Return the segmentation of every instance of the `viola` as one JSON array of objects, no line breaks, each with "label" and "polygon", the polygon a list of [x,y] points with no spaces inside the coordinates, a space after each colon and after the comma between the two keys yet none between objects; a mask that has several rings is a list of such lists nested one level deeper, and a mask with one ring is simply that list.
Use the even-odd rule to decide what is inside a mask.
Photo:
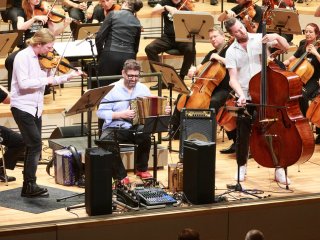
[{"label": "viola", "polygon": [[55,52],[48,52],[48,54],[39,56],[39,62],[41,69],[52,69],[57,67],[59,72],[63,73],[64,74],[70,71],[70,69],[72,69],[78,71],[78,69],[72,66],[69,61],[65,58],[62,58],[54,53]]}]

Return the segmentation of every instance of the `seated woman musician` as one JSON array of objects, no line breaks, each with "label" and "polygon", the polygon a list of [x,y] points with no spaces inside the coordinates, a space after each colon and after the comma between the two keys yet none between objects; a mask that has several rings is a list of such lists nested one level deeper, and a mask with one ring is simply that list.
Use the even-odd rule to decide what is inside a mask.
[{"label": "seated woman musician", "polygon": [[[23,11],[20,15],[20,12],[18,16],[17,30],[24,30],[24,38],[23,36],[24,41],[20,47],[20,51],[26,47],[25,41],[33,36],[35,32],[43,28],[47,28],[56,36],[62,33],[66,27],[70,24],[72,20],[67,17],[63,19],[61,23],[53,23],[47,15],[47,11],[51,8],[48,2],[39,0],[22,0],[22,5]],[[18,50],[9,55],[5,62],[5,66],[8,72],[8,88],[10,91],[11,85],[13,62],[15,57],[18,52]]]},{"label": "seated woman musician", "polygon": [[114,0],[99,0],[99,4],[98,4],[94,7],[92,19],[92,23],[98,23],[103,22],[105,18],[109,13],[110,12],[115,10],[116,11],[121,9],[121,7],[119,4],[115,3],[114,4]]},{"label": "seated woman musician", "polygon": [[248,32],[253,33],[261,33],[262,31],[262,22],[263,12],[261,8],[261,7],[256,4],[251,0],[237,0],[238,5],[237,5],[229,10],[227,10],[223,12],[218,16],[218,20],[222,22],[232,17],[235,17],[242,21]]},{"label": "seated woman musician", "polygon": [[6,2],[10,2],[10,7],[6,9],[7,10],[1,12],[1,16],[4,21],[6,22],[10,21],[12,25],[12,27],[15,31],[17,28],[17,16],[23,14],[22,5],[21,7],[22,1],[23,0],[11,0]]},{"label": "seated woman musician", "polygon": [[[300,98],[300,107],[303,114],[305,117],[309,105],[309,101],[316,97],[319,93],[319,83],[318,83],[320,76],[320,33],[319,26],[314,23],[308,23],[305,29],[305,39],[301,40],[298,48],[296,52],[288,59],[284,61],[285,66],[289,66],[289,71],[291,66],[295,63],[305,54],[307,54],[306,57],[307,60],[302,61],[307,61],[312,65],[307,68],[313,68],[314,70],[313,74],[307,82],[303,84],[302,94],[303,98]],[[316,142],[320,144],[319,129],[317,129],[318,136],[316,138]],[[297,71],[300,71],[298,66]],[[305,65],[302,62],[301,65]]]},{"label": "seated woman musician", "polygon": [[[137,154],[136,170],[135,174],[143,179],[148,178],[152,178],[152,175],[147,171],[148,167],[148,163],[151,146],[151,139],[150,134],[143,133],[143,125],[133,125],[132,120],[136,114],[134,110],[130,109],[130,103],[129,99],[133,100],[139,97],[151,96],[150,90],[143,84],[139,82],[141,67],[139,63],[136,60],[130,59],[125,61],[122,72],[122,79],[114,83],[114,87],[112,89],[102,100],[97,112],[98,118],[103,119],[104,121],[102,134],[99,140],[109,140],[129,143],[135,143],[137,147],[135,154]],[[109,150],[113,152],[117,156],[113,164],[113,178],[124,184],[129,184],[130,182],[123,164],[117,149],[111,147]],[[171,108],[167,105],[165,112],[169,115]],[[114,103],[107,103],[111,101]]]}]

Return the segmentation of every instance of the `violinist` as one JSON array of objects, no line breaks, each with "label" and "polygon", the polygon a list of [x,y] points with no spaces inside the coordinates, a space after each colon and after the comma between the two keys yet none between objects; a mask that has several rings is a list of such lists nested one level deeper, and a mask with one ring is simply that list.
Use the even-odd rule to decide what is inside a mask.
[{"label": "violinist", "polygon": [[[195,77],[195,84],[197,84],[197,75],[199,70],[203,65],[209,61],[214,60],[221,62],[223,65],[225,62],[225,54],[229,44],[225,42],[225,36],[223,30],[219,27],[216,26],[209,30],[209,38],[212,45],[215,48],[209,52],[202,61],[197,67],[193,66],[189,69],[188,74],[189,78]],[[220,83],[214,90],[211,95],[210,103],[209,107],[214,108],[217,113],[219,108],[225,103],[228,97],[231,90],[229,83],[229,74],[227,73],[224,78]],[[169,138],[175,139],[179,139],[180,113],[176,107],[172,116],[171,121],[172,128],[169,133],[170,134],[162,139],[164,140],[169,140]],[[235,140],[235,132],[227,132],[229,139]],[[230,153],[229,150],[224,150],[223,153]]]},{"label": "violinist", "polygon": [[[307,59],[303,61],[309,61],[314,69],[314,73],[304,86],[303,84],[302,94],[303,98],[300,98],[300,107],[303,114],[305,116],[309,105],[309,101],[313,99],[318,94],[319,90],[319,86],[318,81],[320,77],[320,33],[319,26],[314,23],[308,23],[305,29],[305,39],[301,40],[298,48],[296,52],[288,59],[284,61],[285,66],[289,66],[291,62],[298,60],[303,54],[307,52],[306,58]],[[319,133],[316,139],[318,144],[320,143]],[[318,44],[317,42],[318,39]]]},{"label": "violinist", "polygon": [[34,33],[33,37],[27,40],[28,47],[17,53],[14,63],[13,69],[11,95],[11,111],[20,131],[24,142],[26,146],[26,150],[23,173],[24,179],[21,195],[23,197],[47,197],[48,193],[47,189],[36,185],[36,172],[42,149],[41,128],[42,124],[43,98],[45,86],[49,84],[61,84],[83,74],[81,71],[73,71],[68,74],[57,76],[53,76],[52,71],[47,69],[41,69],[39,61],[39,55],[46,54],[53,50],[55,36],[47,28],[43,28]]},{"label": "violinist", "polygon": [[218,20],[222,22],[232,17],[235,17],[241,20],[249,33],[261,33],[262,31],[262,20],[263,12],[261,8],[261,7],[256,4],[251,0],[237,0],[238,5],[229,10],[227,10],[218,16]]},{"label": "violinist", "polygon": [[[244,25],[237,18],[231,18],[225,21],[226,30],[235,38],[235,40],[228,49],[226,53],[226,67],[228,70],[230,78],[230,87],[237,93],[237,106],[245,106],[247,102],[250,102],[251,98],[248,91],[249,83],[250,79],[256,74],[260,72],[262,68],[261,62],[262,46],[262,42],[271,47],[275,47],[282,50],[285,50],[289,48],[289,44],[287,43],[286,39],[277,34],[266,34],[262,39],[262,34],[252,33],[248,33]],[[253,107],[247,106],[246,109],[248,113],[243,116],[238,116],[237,123],[236,153],[237,163],[240,168],[239,177],[236,172],[235,180],[239,178],[240,181],[245,181],[247,158],[248,160],[249,146],[249,140],[252,124],[255,115]],[[282,184],[290,184],[289,178],[287,177],[283,168],[275,168],[275,180]]]},{"label": "violinist", "polygon": [[[182,80],[188,73],[188,71],[194,61],[194,58],[192,48],[192,43],[180,42],[176,42],[174,28],[172,18],[173,14],[180,10],[193,10],[186,6],[188,6],[187,2],[184,3],[183,0],[161,0],[152,10],[152,14],[163,14],[164,27],[162,36],[160,38],[156,39],[146,46],[145,51],[149,60],[160,62],[159,54],[168,50],[173,49],[178,49],[181,54],[183,54],[183,61],[182,66],[180,72],[180,76]],[[152,90],[158,89],[158,84],[149,88]],[[185,1],[189,0],[184,0]]]},{"label": "violinist", "polygon": [[[56,36],[63,32],[64,29],[70,24],[71,20],[70,18],[65,18],[63,23],[56,24],[50,21],[46,13],[48,8],[50,8],[49,3],[45,1],[37,0],[22,0],[23,13],[18,15],[18,22],[17,26],[18,30],[24,30],[24,40],[28,39],[32,37],[36,31],[42,28],[47,28]],[[10,91],[11,83],[13,62],[17,52],[13,52],[13,53],[9,55],[5,62],[5,66],[8,71],[8,87]],[[40,8],[44,11],[38,15],[35,14]],[[25,48],[26,46],[25,42],[21,45],[21,49]]]},{"label": "violinist", "polygon": [[98,23],[103,22],[105,18],[110,12],[115,10],[116,11],[121,9],[121,7],[119,4],[115,3],[114,4],[114,0],[99,0],[99,4],[96,5],[93,12],[92,23]]}]

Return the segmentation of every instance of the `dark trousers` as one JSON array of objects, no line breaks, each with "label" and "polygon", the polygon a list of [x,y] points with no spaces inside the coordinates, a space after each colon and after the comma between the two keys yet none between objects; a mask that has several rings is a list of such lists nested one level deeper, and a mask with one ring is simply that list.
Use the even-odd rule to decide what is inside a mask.
[{"label": "dark trousers", "polygon": [[41,132],[42,122],[42,118],[35,117],[28,113],[13,107],[11,110],[14,118],[18,126],[26,146],[26,153],[24,165],[24,182],[36,182],[36,173],[39,160],[41,155],[42,147]]},{"label": "dark trousers", "polygon": [[1,12],[1,16],[4,21],[7,22],[10,20],[12,24],[12,26],[14,30],[17,29],[17,19],[18,15],[23,15],[23,9],[21,8],[16,7],[12,7],[5,10],[6,11]]},{"label": "dark trousers", "polygon": [[17,54],[20,50],[16,51],[12,53],[6,58],[5,62],[5,66],[8,72],[8,89],[10,92],[11,88],[12,74],[13,70],[13,66],[14,60]]},{"label": "dark trousers", "polygon": [[173,49],[177,49],[182,53],[184,57],[183,59],[183,63],[181,67],[180,74],[183,77],[187,75],[189,69],[193,63],[194,61],[194,55],[192,51],[192,43],[180,42],[176,42],[174,38],[170,38],[165,35],[160,38],[153,41],[149,44],[146,46],[145,51],[149,60],[160,62],[159,54],[168,50]]},{"label": "dark trousers", "polygon": [[1,144],[5,146],[6,150],[4,154],[5,165],[7,170],[8,169],[12,170],[15,168],[16,164],[18,161],[22,161],[24,160],[25,150],[25,145],[23,141],[22,136],[14,131],[3,126],[0,126],[0,135],[2,139],[2,143]]},{"label": "dark trousers", "polygon": [[[100,57],[99,55],[98,68],[98,75],[100,76],[104,76],[121,75],[124,64],[125,61],[129,59],[136,59],[136,54],[134,53],[117,52],[107,51],[102,51]],[[115,79],[113,80],[107,80],[99,81],[100,85],[101,86],[105,86],[110,84],[119,80],[120,79]]]},{"label": "dark trousers", "polygon": [[130,129],[108,128],[104,130],[101,136],[100,140],[112,140],[115,142],[116,146],[110,146],[109,151],[113,152],[116,156],[116,158],[112,165],[113,171],[113,178],[116,179],[121,180],[127,176],[125,168],[121,159],[119,149],[117,146],[117,143],[133,143],[137,145],[135,153],[136,155],[136,170],[142,172],[147,171],[148,167],[148,163],[151,146],[151,138],[149,134],[142,133],[143,129],[143,126],[139,125],[133,127]]}]

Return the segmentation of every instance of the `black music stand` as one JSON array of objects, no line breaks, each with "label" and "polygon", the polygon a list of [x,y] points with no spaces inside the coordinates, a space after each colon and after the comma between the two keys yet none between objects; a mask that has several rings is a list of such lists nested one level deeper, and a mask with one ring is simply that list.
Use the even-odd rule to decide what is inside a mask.
[{"label": "black music stand", "polygon": [[151,134],[151,136],[153,144],[153,177],[155,181],[155,184],[157,181],[157,169],[158,163],[157,146],[157,142],[156,142],[154,134],[156,133],[167,132],[169,131],[169,126],[170,116],[161,115],[159,116],[154,116],[148,117],[144,119],[145,123],[144,124],[143,133]]},{"label": "black music stand", "polygon": [[20,41],[18,40],[22,37],[22,33],[21,31],[14,30],[12,31],[1,32],[0,35],[0,57],[3,58],[8,56],[8,53],[11,53]]},{"label": "black music stand", "polygon": [[[240,169],[241,163],[240,163],[237,158],[237,183],[233,186],[231,190],[226,191],[225,193],[221,194],[221,196],[235,192],[243,193],[249,195],[250,195],[259,199],[263,198],[262,197],[250,192],[250,190],[244,190],[241,185],[240,182]],[[225,106],[226,109],[237,117],[237,119],[242,118],[248,117],[249,113],[247,111],[245,107],[241,107]],[[237,135],[239,134],[237,131]],[[238,130],[240,129],[238,128],[237,128]],[[257,191],[256,189],[255,191]]]},{"label": "black music stand", "polygon": [[208,33],[209,29],[214,26],[214,18],[210,13],[204,12],[183,11],[179,11],[173,15],[173,22],[175,33],[175,40],[178,42],[192,42],[192,49],[194,60],[194,65],[196,65],[196,56],[195,58],[196,53],[195,44],[196,40],[200,42],[209,42],[209,38]]},{"label": "black music stand", "polygon": [[[165,84],[168,88],[169,89],[170,107],[172,107],[172,92],[173,90],[184,94],[189,94],[190,92],[183,80],[180,78],[176,71],[172,66],[162,63],[151,61],[149,61],[152,66],[155,70],[157,72],[161,72],[162,74],[162,79]],[[172,140],[173,139],[169,138],[169,150],[172,151]],[[158,83],[159,87],[162,83]]]}]

